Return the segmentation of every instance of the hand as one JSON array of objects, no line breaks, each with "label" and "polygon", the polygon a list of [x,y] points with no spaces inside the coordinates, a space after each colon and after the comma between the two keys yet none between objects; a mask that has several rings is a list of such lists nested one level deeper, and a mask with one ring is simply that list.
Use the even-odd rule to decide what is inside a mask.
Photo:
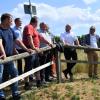
[{"label": "hand", "polygon": [[88,48],[92,47],[90,45],[86,45],[87,49]]},{"label": "hand", "polygon": [[14,50],[13,53],[15,55],[19,54],[20,53],[16,50]]},{"label": "hand", "polygon": [[79,44],[78,46],[83,46]]},{"label": "hand", "polygon": [[33,53],[35,51],[31,49],[27,49],[28,54],[29,53]]},{"label": "hand", "polygon": [[35,48],[35,50],[38,54],[39,53],[42,51],[38,48]]},{"label": "hand", "polygon": [[3,53],[0,57],[0,59],[5,59],[6,57],[5,53],[4,55]]},{"label": "hand", "polygon": [[53,48],[54,48],[54,45],[53,44],[49,44],[50,47]]}]

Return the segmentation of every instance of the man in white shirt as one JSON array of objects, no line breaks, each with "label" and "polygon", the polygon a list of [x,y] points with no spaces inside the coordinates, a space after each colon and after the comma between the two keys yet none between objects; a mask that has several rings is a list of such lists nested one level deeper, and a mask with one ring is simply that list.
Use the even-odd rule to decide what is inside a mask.
[{"label": "man in white shirt", "polygon": [[[52,39],[50,35],[47,31],[47,25],[43,22],[41,22],[40,25],[40,29],[38,31],[40,36],[42,37],[51,44],[53,45]],[[45,81],[48,82],[52,81],[49,79],[51,72],[51,64],[50,66],[42,70],[41,70],[40,74],[42,83],[45,83]],[[52,50],[47,51],[43,52],[43,55],[40,56],[40,64],[42,65],[46,63],[51,61],[52,59]],[[42,48],[47,46],[49,45],[42,40],[40,40],[40,48]]]},{"label": "man in white shirt", "polygon": [[[85,45],[93,48],[98,48],[98,44],[97,43],[99,42],[100,38],[96,33],[95,35],[95,30],[96,30],[94,26],[91,26],[89,32],[89,34],[86,34],[85,37]],[[98,55],[96,51],[91,51],[93,50],[89,51],[91,50],[85,50],[86,54],[87,52],[87,57],[89,62],[98,62]],[[94,64],[90,63],[89,65],[88,76],[90,77],[97,78],[97,69],[98,65],[96,64]],[[94,65],[94,66],[93,67],[93,65]]]},{"label": "man in white shirt", "polygon": [[[76,44],[77,45],[79,45],[79,42],[76,36],[74,36],[74,35],[71,31],[71,26],[67,24],[65,28],[65,30],[66,32],[61,34],[60,39],[61,37],[62,42],[66,45],[72,45],[72,46]],[[75,49],[73,48],[64,47],[64,55],[67,61],[68,60],[77,60],[77,54]],[[70,81],[73,81],[73,76],[72,69],[75,65],[77,63],[69,63],[68,61],[67,66],[67,70],[66,68],[63,72],[66,78],[68,78],[67,75],[68,73],[70,77]]]}]

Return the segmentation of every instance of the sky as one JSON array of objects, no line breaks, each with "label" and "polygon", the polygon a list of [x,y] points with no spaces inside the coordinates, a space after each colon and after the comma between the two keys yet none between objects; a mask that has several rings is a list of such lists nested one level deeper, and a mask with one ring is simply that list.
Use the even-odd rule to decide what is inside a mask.
[{"label": "sky", "polygon": [[[72,27],[72,31],[75,35],[80,36],[88,33],[89,31],[90,26],[94,25],[96,28],[96,33],[99,34],[100,34],[100,9],[99,2],[100,0],[30,0],[32,4],[32,5],[36,6],[37,14],[39,20],[39,24],[40,22],[44,22],[49,25],[50,31],[50,32],[54,34],[59,36],[61,33],[65,32],[65,26],[66,24],[70,24]],[[2,15],[4,13],[9,13],[13,15],[13,18],[20,17],[22,21],[23,25],[23,27],[29,23],[31,17],[30,16],[30,15],[24,13],[24,9],[23,5],[25,4],[29,4],[29,0],[1,0],[0,7],[0,15]]]}]

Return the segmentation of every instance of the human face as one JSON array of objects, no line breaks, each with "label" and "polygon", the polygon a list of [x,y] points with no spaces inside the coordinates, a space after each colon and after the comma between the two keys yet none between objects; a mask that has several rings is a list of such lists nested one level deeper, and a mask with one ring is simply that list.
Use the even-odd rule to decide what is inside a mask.
[{"label": "human face", "polygon": [[71,28],[71,26],[70,25],[66,25],[65,30],[67,31],[65,32],[70,32]]},{"label": "human face", "polygon": [[34,22],[36,23],[32,23],[33,27],[36,28],[37,28],[38,24],[38,22]]},{"label": "human face", "polygon": [[47,27],[44,23],[41,27],[41,28],[45,33],[47,31]]},{"label": "human face", "polygon": [[90,34],[94,35],[95,33],[95,29],[90,29]]},{"label": "human face", "polygon": [[20,27],[22,25],[22,21],[20,19],[16,21],[16,26]]},{"label": "human face", "polygon": [[8,17],[10,18],[6,18],[4,22],[6,26],[6,27],[10,27],[11,26],[13,21],[12,17]]}]

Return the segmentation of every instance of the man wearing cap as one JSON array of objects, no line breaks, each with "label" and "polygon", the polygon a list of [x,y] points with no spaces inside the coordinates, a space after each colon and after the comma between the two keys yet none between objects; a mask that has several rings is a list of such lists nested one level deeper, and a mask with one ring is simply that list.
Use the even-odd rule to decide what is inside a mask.
[{"label": "man wearing cap", "polygon": [[[89,32],[89,34],[86,34],[85,37],[85,45],[90,47],[93,48],[98,48],[98,42],[100,38],[95,32],[96,30],[94,26],[91,26]],[[98,55],[96,51],[90,50],[85,50],[85,51],[87,54],[88,61],[90,62],[98,62]],[[91,63],[89,65],[88,76],[90,77],[97,78],[97,66],[99,65],[95,64],[91,64]]]}]

